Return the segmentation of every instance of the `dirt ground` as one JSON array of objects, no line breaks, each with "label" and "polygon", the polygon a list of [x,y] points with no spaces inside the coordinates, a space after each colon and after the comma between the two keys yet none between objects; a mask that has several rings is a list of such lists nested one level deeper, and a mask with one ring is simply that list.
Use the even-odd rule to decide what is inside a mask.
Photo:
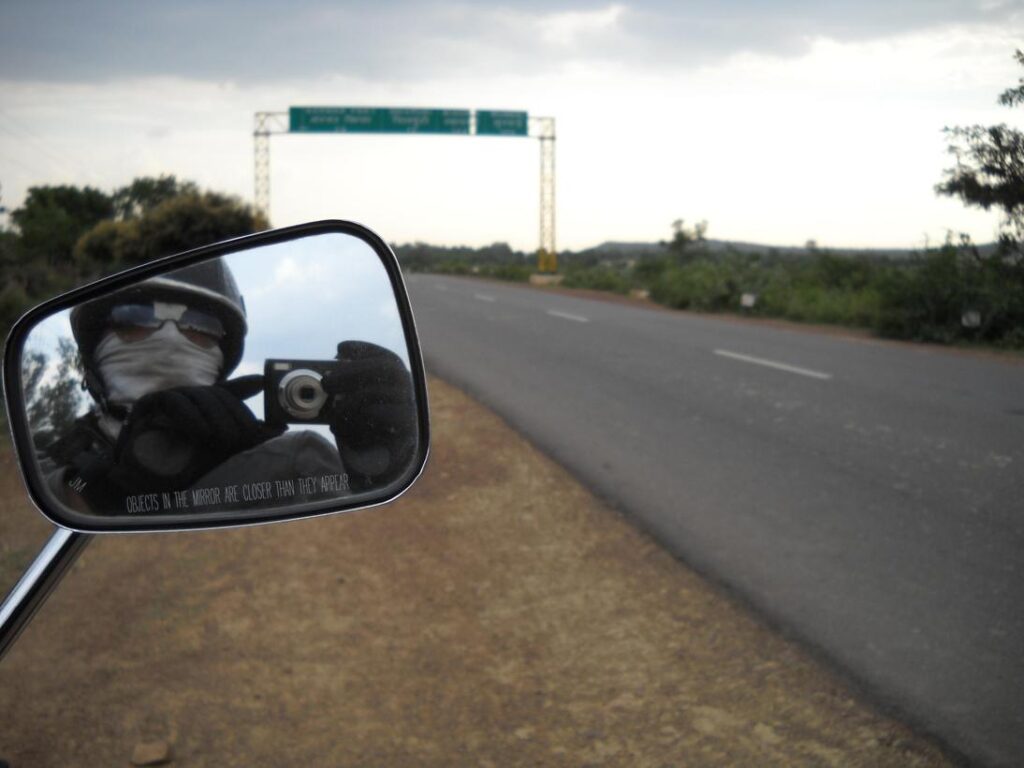
[{"label": "dirt ground", "polygon": [[[413,491],[391,506],[316,520],[221,532],[111,536],[95,539],[0,667],[0,757],[12,766],[127,766],[141,742],[164,742],[178,766],[720,766],[931,766],[947,764],[936,746],[872,710],[798,647],[769,631],[597,500],[494,416],[459,392],[433,379],[430,386],[435,440],[428,469]],[[3,453],[0,480],[0,579],[10,583],[47,533],[47,525],[27,506],[8,451]]]}]

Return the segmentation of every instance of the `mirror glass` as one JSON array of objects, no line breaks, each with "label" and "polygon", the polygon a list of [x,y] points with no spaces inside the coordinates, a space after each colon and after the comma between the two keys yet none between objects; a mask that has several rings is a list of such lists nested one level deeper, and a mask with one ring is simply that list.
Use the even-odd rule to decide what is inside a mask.
[{"label": "mirror glass", "polygon": [[418,452],[418,409],[401,315],[387,271],[373,247],[353,235],[331,232],[260,246],[171,271],[49,316],[29,331],[21,356],[23,398],[41,484],[58,502],[79,513],[105,517],[222,516],[226,513],[277,516],[288,509],[336,506],[339,498],[379,491],[406,475]]}]

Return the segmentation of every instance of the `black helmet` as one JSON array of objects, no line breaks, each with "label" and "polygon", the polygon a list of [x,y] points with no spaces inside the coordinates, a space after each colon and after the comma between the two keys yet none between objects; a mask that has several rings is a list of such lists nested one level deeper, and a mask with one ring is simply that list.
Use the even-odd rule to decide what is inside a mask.
[{"label": "black helmet", "polygon": [[225,359],[220,378],[225,379],[241,361],[247,327],[244,300],[230,271],[223,259],[213,259],[173,271],[110,295],[75,307],[71,313],[70,320],[73,334],[78,346],[91,390],[100,383],[93,367],[92,356],[105,331],[110,327],[109,318],[112,307],[123,304],[162,301],[185,304],[209,312],[219,319],[224,326],[225,334],[219,343]]}]

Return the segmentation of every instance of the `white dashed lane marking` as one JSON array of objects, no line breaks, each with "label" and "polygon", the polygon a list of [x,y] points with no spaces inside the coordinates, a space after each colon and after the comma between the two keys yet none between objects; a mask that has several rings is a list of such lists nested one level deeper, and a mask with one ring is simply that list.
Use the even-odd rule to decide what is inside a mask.
[{"label": "white dashed lane marking", "polygon": [[779,362],[742,354],[725,350],[715,349],[714,354],[724,357],[744,362],[763,366],[822,380],[828,380],[832,378],[832,374],[816,371]]},{"label": "white dashed lane marking", "polygon": [[589,322],[589,319],[583,316],[554,310],[547,310],[547,314],[556,317],[572,321],[583,323]]}]

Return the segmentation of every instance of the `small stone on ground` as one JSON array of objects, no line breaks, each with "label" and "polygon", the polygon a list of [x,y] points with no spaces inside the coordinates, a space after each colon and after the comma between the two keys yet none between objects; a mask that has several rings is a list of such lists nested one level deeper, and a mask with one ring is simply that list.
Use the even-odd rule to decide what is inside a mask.
[{"label": "small stone on ground", "polygon": [[171,749],[169,743],[162,741],[150,741],[137,743],[133,749],[131,761],[133,766],[154,766],[168,764],[171,760]]}]

